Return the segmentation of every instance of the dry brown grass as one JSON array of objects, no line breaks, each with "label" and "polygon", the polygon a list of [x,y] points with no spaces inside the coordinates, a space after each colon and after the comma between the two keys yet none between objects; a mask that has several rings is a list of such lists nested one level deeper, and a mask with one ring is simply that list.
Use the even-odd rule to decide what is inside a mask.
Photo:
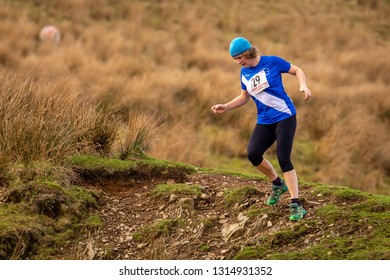
[{"label": "dry brown grass", "polygon": [[160,116],[157,115],[157,112],[153,113],[147,112],[137,112],[139,113],[129,115],[128,123],[124,130],[123,135],[120,139],[120,143],[118,148],[120,152],[120,158],[125,159],[132,155],[137,154],[144,154],[149,153],[152,143],[158,140],[158,136],[160,132],[160,128],[164,125],[163,120]]},{"label": "dry brown grass", "polygon": [[46,161],[56,163],[61,163],[68,157],[77,153],[108,152],[115,137],[116,129],[114,123],[116,119],[115,115],[96,105],[91,100],[87,100],[80,97],[80,92],[74,84],[67,80],[60,80],[53,78],[52,80],[34,79],[30,76],[21,76],[3,69],[0,73],[0,115],[1,119],[0,126],[0,154],[9,161],[28,163],[35,161]]},{"label": "dry brown grass", "polygon": [[[356,1],[334,0],[330,1],[304,0],[297,4],[292,1],[191,1],[94,1],[90,0],[56,1],[20,1],[1,0],[0,49],[0,65],[19,73],[28,73],[34,77],[57,77],[74,80],[83,93],[108,103],[125,112],[157,111],[167,124],[156,143],[151,145],[150,154],[160,158],[202,165],[207,163],[209,157],[216,158],[220,155],[245,158],[246,144],[255,121],[253,104],[221,116],[215,117],[209,109],[213,104],[230,100],[239,93],[239,69],[228,55],[228,44],[234,36],[246,36],[265,54],[280,55],[305,70],[314,97],[308,102],[303,102],[294,77],[285,77],[286,88],[297,106],[299,119],[297,142],[304,138],[318,154],[315,161],[301,159],[314,168],[302,168],[301,177],[315,179],[334,184],[345,184],[372,191],[388,188],[390,173],[389,163],[390,153],[388,148],[390,115],[389,78],[390,28],[388,19],[390,2],[384,0]],[[63,39],[60,45],[41,44],[38,40],[39,29],[47,24],[54,24],[61,30]]]}]

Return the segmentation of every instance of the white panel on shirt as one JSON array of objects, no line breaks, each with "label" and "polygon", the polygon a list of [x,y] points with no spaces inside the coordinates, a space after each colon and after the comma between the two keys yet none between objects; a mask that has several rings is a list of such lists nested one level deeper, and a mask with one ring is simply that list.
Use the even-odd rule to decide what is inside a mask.
[{"label": "white panel on shirt", "polygon": [[255,95],[254,97],[262,103],[269,107],[270,107],[281,112],[286,113],[290,115],[292,115],[291,111],[284,100],[274,96],[264,91]]}]

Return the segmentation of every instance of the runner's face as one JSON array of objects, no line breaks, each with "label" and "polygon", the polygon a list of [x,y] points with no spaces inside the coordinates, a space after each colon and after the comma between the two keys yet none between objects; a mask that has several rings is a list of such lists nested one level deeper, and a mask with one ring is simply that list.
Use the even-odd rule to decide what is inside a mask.
[{"label": "runner's face", "polygon": [[247,58],[242,54],[238,55],[234,57],[233,58],[234,61],[238,64],[239,64],[244,67],[249,67],[249,59]]}]

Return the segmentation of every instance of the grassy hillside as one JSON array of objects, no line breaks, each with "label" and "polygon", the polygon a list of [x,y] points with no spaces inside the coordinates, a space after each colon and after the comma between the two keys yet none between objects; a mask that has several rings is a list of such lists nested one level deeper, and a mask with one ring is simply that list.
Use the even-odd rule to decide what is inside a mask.
[{"label": "grassy hillside", "polygon": [[[298,5],[293,1],[188,1],[140,1],[102,0],[46,1],[0,0],[1,7],[0,16],[0,66],[4,71],[35,79],[50,79],[71,85],[84,96],[103,103],[109,103],[120,113],[125,126],[128,119],[140,112],[148,112],[157,119],[152,125],[158,127],[158,134],[153,130],[155,142],[147,144],[148,153],[157,158],[184,162],[206,167],[215,167],[227,162],[232,170],[234,162],[248,171],[252,168],[246,161],[246,144],[255,121],[253,104],[221,116],[215,117],[209,109],[213,104],[230,100],[239,93],[238,68],[228,55],[229,41],[236,36],[245,36],[265,54],[279,55],[304,69],[313,93],[312,101],[304,103],[297,89],[297,81],[291,77],[285,77],[286,88],[297,106],[299,122],[298,133],[293,160],[302,179],[347,185],[371,192],[388,194],[390,163],[389,139],[390,101],[388,94],[390,64],[388,60],[390,31],[388,17],[390,8],[389,1],[381,0],[359,1],[321,0],[303,0]],[[41,43],[38,38],[39,30],[47,24],[54,24],[60,29],[62,37],[61,44]],[[58,89],[57,94],[67,94]],[[269,157],[275,158],[271,150]]]}]

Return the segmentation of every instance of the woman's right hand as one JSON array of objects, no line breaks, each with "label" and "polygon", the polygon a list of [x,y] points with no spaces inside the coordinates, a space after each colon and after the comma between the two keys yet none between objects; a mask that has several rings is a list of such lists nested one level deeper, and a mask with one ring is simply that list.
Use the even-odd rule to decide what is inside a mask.
[{"label": "woman's right hand", "polygon": [[226,104],[217,104],[213,106],[212,105],[211,110],[212,110],[214,114],[220,114],[226,111],[227,107]]}]

